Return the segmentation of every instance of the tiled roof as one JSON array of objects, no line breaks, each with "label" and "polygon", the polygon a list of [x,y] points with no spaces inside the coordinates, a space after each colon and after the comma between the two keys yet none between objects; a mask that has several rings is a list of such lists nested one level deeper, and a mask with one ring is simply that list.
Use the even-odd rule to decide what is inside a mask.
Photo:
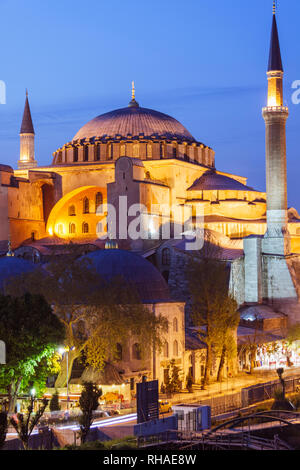
[{"label": "tiled roof", "polygon": [[147,138],[155,134],[157,138],[162,137],[169,139],[175,139],[185,140],[191,142],[195,142],[194,138],[180,122],[170,116],[154,110],[140,107],[126,107],[103,114],[93,119],[86,124],[78,131],[73,140],[84,139],[84,138],[101,137],[105,135],[112,137],[118,136],[127,138],[129,133],[133,137],[142,134]]},{"label": "tiled roof", "polygon": [[267,305],[250,305],[240,308],[240,315],[241,319],[248,320],[252,320],[254,321],[255,319],[260,320],[265,319],[284,318],[287,316],[281,312],[275,311],[269,306]]}]

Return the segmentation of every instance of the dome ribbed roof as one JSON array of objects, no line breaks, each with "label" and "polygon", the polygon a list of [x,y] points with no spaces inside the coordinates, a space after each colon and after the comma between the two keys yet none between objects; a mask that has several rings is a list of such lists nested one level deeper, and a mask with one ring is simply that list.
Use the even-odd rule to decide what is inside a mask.
[{"label": "dome ribbed roof", "polygon": [[256,191],[251,187],[247,186],[232,178],[219,174],[214,171],[206,171],[201,177],[196,180],[190,188],[188,188],[189,191],[204,190],[227,190],[248,191]]},{"label": "dome ribbed roof", "polygon": [[175,138],[188,141],[195,141],[194,138],[180,122],[170,116],[157,111],[137,106],[129,107],[118,109],[101,115],[91,120],[80,129],[74,137],[73,140],[96,137],[109,136],[113,138],[118,135],[127,138],[129,133],[133,137],[143,133],[146,138],[155,135],[158,137],[163,137],[171,140]]},{"label": "dome ribbed roof", "polygon": [[127,282],[135,287],[142,301],[152,303],[152,302],[167,301],[170,297],[167,283],[155,266],[141,256],[125,250],[117,249],[105,249],[89,253],[86,257],[90,259],[94,268],[101,277],[108,281],[121,276]]}]

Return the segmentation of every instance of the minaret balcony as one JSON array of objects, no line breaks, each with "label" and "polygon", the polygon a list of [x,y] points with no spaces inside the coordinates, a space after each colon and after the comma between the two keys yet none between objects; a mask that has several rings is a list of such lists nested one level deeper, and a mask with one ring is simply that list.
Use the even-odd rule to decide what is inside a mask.
[{"label": "minaret balcony", "polygon": [[263,113],[270,113],[274,112],[275,114],[276,112],[287,113],[288,115],[289,111],[288,107],[284,106],[265,106],[267,107],[263,107],[262,110]]}]

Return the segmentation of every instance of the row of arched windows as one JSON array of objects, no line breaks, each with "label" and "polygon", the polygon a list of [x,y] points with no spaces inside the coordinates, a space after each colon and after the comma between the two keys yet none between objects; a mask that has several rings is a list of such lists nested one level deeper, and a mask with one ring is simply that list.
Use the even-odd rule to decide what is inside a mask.
[{"label": "row of arched windows", "polygon": [[[173,332],[178,332],[178,319],[175,317],[173,320],[172,324],[173,328]],[[169,325],[167,328],[167,333],[169,330]]]},{"label": "row of arched windows", "polygon": [[[141,360],[141,348],[139,343],[134,343],[132,346],[132,352],[131,350],[132,359],[139,360]],[[121,344],[117,342],[116,349],[116,360],[122,361],[123,357],[123,349]],[[173,344],[173,356],[178,356],[179,354],[179,348],[178,341],[174,339]],[[163,349],[163,353],[164,357],[168,358],[169,356],[169,343],[165,341]]]},{"label": "row of arched windows", "polygon": [[[85,222],[83,222],[82,225],[82,233],[89,233],[89,224]],[[71,234],[75,234],[76,232],[76,227],[75,223],[70,223],[69,226],[69,233]]]},{"label": "row of arched windows", "polygon": [[[101,192],[97,192],[95,196],[95,212],[103,212],[102,208],[103,202],[103,195]],[[90,202],[89,198],[85,197],[83,200],[82,205],[82,214],[86,214],[90,213]],[[73,204],[69,206],[68,211],[68,215],[71,216],[76,216],[76,209],[74,204]]]},{"label": "row of arched windows", "polygon": [[[139,343],[134,343],[132,346],[132,352],[131,350],[132,355],[132,359],[139,360],[141,360],[141,348]],[[121,344],[119,343],[117,343],[116,348],[116,360],[117,360],[121,361],[123,358],[123,349]]]},{"label": "row of arched windows", "polygon": [[[165,358],[168,358],[169,356],[169,343],[165,341],[163,349],[163,354]],[[179,348],[177,340],[174,340],[173,345],[173,356],[178,356],[179,352]]]}]

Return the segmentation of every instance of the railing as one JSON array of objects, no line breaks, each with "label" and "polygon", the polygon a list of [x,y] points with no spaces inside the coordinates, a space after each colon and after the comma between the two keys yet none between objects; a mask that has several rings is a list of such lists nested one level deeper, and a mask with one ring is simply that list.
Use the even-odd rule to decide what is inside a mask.
[{"label": "railing", "polygon": [[265,112],[283,112],[288,113],[288,107],[284,106],[265,106],[267,107],[263,107],[262,111]]}]

